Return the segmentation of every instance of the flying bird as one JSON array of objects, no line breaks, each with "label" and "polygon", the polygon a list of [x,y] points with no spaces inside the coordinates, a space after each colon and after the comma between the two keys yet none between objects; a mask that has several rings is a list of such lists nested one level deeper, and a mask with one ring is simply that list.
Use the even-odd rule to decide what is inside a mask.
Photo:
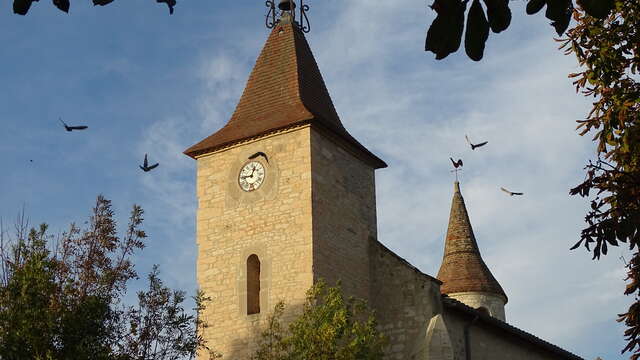
[{"label": "flying bird", "polygon": [[148,163],[147,154],[145,154],[144,161],[142,166],[138,166],[145,172],[148,172],[159,166],[159,163],[149,166]]},{"label": "flying bird", "polygon": [[88,126],[68,126],[60,117],[59,120],[63,125],[66,131],[69,132],[73,131],[74,130],[84,130],[88,128]]},{"label": "flying bird", "polygon": [[252,160],[258,157],[259,156],[263,156],[268,163],[269,161],[267,155],[263,152],[256,152],[256,153],[250,156],[249,157],[248,159]]},{"label": "flying bird", "polygon": [[450,159],[453,165],[456,169],[463,166],[463,162],[462,159],[458,159],[458,161],[454,161],[454,159],[450,157]]},{"label": "flying bird", "polygon": [[487,141],[477,144],[475,144],[471,143],[471,142],[467,135],[465,135],[466,140],[471,147],[473,151],[474,150],[479,147],[481,147],[487,144],[489,142]]},{"label": "flying bird", "polygon": [[502,187],[500,189],[504,192],[510,195],[510,196],[519,195],[523,195],[523,193],[521,192],[512,192]]}]

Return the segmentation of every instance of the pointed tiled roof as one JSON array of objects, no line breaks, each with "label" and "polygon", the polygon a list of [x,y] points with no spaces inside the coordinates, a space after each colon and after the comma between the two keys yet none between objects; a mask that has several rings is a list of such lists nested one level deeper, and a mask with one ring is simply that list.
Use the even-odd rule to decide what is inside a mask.
[{"label": "pointed tiled roof", "polygon": [[466,292],[480,292],[491,293],[503,296],[506,302],[507,296],[498,282],[491,273],[481,256],[473,231],[462,195],[459,184],[456,180],[455,185],[442,265],[436,277],[443,282],[440,293],[447,294]]},{"label": "pointed tiled roof", "polygon": [[272,31],[255,65],[239,102],[230,120],[222,129],[186,150],[185,154],[194,158],[198,156],[233,144],[245,140],[288,128],[308,124],[328,131],[354,150],[366,161],[376,168],[387,167],[384,162],[368,150],[349,134],[340,121],[310,48],[303,34],[296,25],[284,18]]}]

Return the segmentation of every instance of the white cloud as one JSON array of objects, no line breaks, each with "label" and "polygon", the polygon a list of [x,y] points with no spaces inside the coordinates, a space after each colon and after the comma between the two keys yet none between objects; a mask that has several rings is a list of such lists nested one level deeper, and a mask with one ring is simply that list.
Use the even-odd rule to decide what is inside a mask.
[{"label": "white cloud", "polygon": [[[443,62],[434,62],[432,54],[422,51],[426,24],[433,16],[409,1],[333,0],[317,12],[309,39],[341,119],[352,134],[391,165],[377,174],[379,240],[426,272],[435,276],[440,264],[451,201],[453,176],[450,172],[449,156],[463,158],[462,189],[483,256],[509,296],[507,318],[522,329],[589,358],[586,338],[595,338],[600,327],[614,328],[613,320],[629,301],[621,295],[623,287],[621,265],[613,256],[594,264],[582,251],[568,252],[583,225],[585,201],[567,196],[569,188],[580,181],[582,165],[592,152],[592,143],[574,133],[575,121],[588,111],[588,101],[576,95],[566,75],[575,69],[574,59],[557,52],[550,29],[526,34],[530,21],[517,16],[507,34],[491,35],[484,62],[474,63],[464,57],[463,49]],[[185,172],[193,171],[193,162],[180,154],[187,146],[220,128],[230,118],[248,76],[259,47],[226,50],[218,48],[197,67],[195,76],[204,82],[204,91],[194,96],[193,106],[202,118],[195,120],[169,116],[155,124],[145,136],[139,148],[154,154],[165,170],[142,182],[147,192],[164,202],[160,210],[177,214],[177,222],[192,222],[195,199],[192,177],[185,177]],[[489,140],[488,146],[471,152],[463,139],[467,133],[476,141]],[[498,189],[502,186],[526,193],[522,198],[509,197]],[[194,249],[183,252],[181,265],[193,260]],[[184,238],[193,238],[193,227],[183,226]],[[184,130],[186,121],[196,125],[194,130]]]},{"label": "white cloud", "polygon": [[242,63],[238,59],[226,54],[218,54],[206,60],[198,74],[199,77],[205,81],[206,85],[206,92],[198,96],[198,101],[200,113],[202,117],[201,128],[207,136],[219,128],[223,126],[230,117],[233,111],[248,78],[250,68],[250,64]]},{"label": "white cloud", "polygon": [[[187,117],[183,114],[170,114],[152,124],[143,134],[137,147],[137,154],[149,153],[151,162],[160,162],[160,167],[145,175],[141,181],[146,199],[145,203],[149,219],[154,219],[150,226],[159,234],[164,246],[154,246],[155,255],[162,257],[163,269],[163,277],[170,279],[173,286],[184,289],[195,289],[195,262],[197,250],[195,244],[195,161],[182,153],[185,149],[209,135],[225,124],[233,110],[248,76],[249,66],[243,65],[236,59],[224,54],[219,54],[204,61],[192,71],[187,74],[203,83],[202,92],[197,94],[184,112],[186,114],[194,114],[195,119]],[[149,255],[149,248],[144,256]]]}]

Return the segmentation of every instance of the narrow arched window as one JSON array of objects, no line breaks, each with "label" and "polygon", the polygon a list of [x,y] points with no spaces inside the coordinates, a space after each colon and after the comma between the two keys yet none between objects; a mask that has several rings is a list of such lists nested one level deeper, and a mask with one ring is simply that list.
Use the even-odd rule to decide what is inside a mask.
[{"label": "narrow arched window", "polygon": [[257,255],[253,254],[247,258],[247,315],[255,314],[260,313],[260,263],[259,259]]}]

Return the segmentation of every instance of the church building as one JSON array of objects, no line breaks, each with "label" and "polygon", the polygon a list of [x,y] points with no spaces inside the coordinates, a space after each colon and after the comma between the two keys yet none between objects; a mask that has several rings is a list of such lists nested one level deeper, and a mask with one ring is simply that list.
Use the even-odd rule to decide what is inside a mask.
[{"label": "church building", "polygon": [[380,329],[390,340],[385,359],[446,360],[577,360],[581,358],[509,324],[505,315],[506,293],[482,259],[465,205],[460,184],[455,182],[442,264],[436,277],[425,274],[377,241],[375,170],[387,167],[386,163],[348,133],[338,115],[304,34],[304,5],[296,9],[291,0],[281,0],[277,9],[272,1],[272,30],[254,67],[234,113],[224,127],[185,151],[197,164],[197,277],[200,288],[215,301],[203,315],[210,326],[202,335],[225,359],[246,360],[254,352],[261,332],[276,303],[282,299],[293,312],[304,302],[306,291],[320,278],[333,285],[340,279],[344,293],[365,299],[376,314]]}]

